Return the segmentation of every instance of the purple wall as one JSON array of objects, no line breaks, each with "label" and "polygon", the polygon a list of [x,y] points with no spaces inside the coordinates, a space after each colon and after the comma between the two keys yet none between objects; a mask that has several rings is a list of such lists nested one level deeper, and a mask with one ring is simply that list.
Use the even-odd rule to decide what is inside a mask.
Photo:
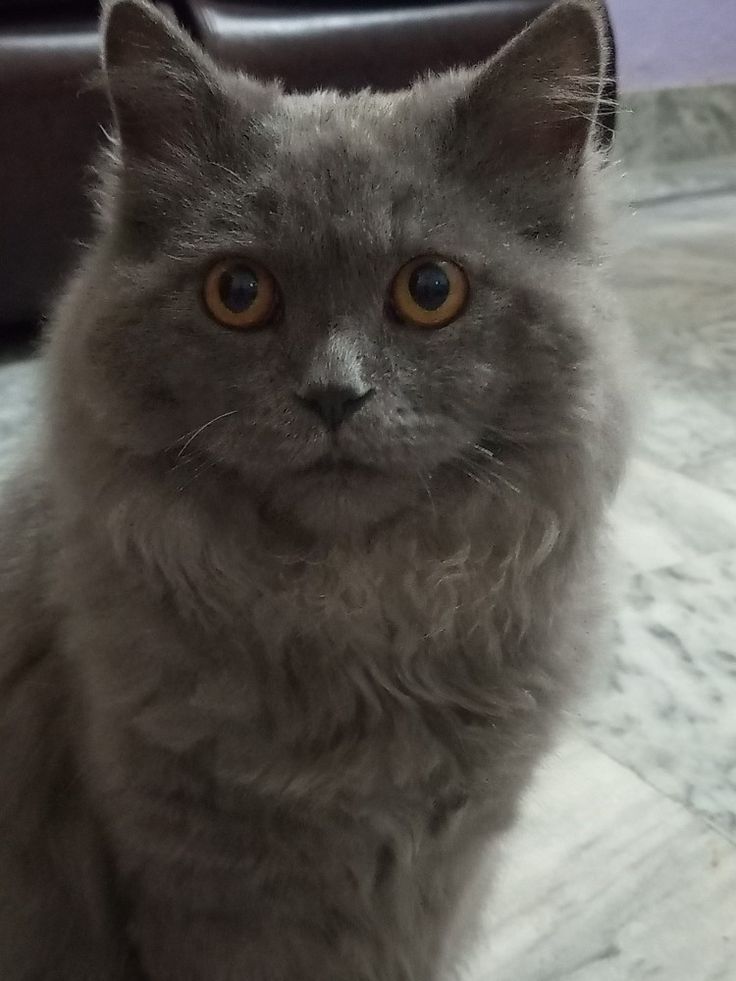
[{"label": "purple wall", "polygon": [[736,83],[736,0],[608,0],[617,40],[621,86],[623,90],[634,90],[731,82]]}]

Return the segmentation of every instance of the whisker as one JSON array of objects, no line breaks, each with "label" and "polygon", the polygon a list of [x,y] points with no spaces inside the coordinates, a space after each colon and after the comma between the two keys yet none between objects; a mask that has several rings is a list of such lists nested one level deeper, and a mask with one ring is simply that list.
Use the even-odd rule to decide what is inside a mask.
[{"label": "whisker", "polygon": [[183,483],[179,485],[178,490],[181,493],[193,484],[196,479],[206,472],[214,468],[214,461],[207,461],[199,466],[189,478]]},{"label": "whisker", "polygon": [[477,443],[473,445],[473,450],[494,463],[499,466],[506,466],[506,463],[498,458],[491,450],[481,444]]},{"label": "whisker", "polygon": [[[481,451],[484,457],[482,461],[475,458],[467,452],[461,456],[462,463],[467,467],[473,468],[473,474],[479,483],[481,477],[485,477],[485,485],[491,487],[494,482],[501,483],[517,495],[522,493],[520,489],[504,476],[496,471],[493,467],[506,465],[501,461],[497,460],[489,450],[476,444],[473,448],[476,452]],[[479,474],[478,470],[482,463],[484,468]],[[472,476],[466,468],[465,472],[467,476]]]},{"label": "whisker", "polygon": [[530,441],[534,442],[534,434],[526,430],[506,430],[496,426],[488,425],[484,427],[484,436],[499,443],[506,444],[523,449],[527,448]]},{"label": "whisker", "polygon": [[479,486],[486,489],[495,490],[497,489],[493,480],[481,476],[473,471],[458,465],[458,468],[463,475],[471,480]]},{"label": "whisker", "polygon": [[176,460],[179,460],[185,451],[198,436],[208,428],[219,421],[236,414],[237,410],[232,410],[221,414],[213,418],[195,430],[179,438],[176,442],[180,442],[184,438],[184,443],[177,453]]},{"label": "whisker", "polygon": [[247,187],[247,183],[244,177],[228,167],[219,162],[210,159],[209,164],[222,171],[232,178],[233,178],[237,185],[241,187]]}]

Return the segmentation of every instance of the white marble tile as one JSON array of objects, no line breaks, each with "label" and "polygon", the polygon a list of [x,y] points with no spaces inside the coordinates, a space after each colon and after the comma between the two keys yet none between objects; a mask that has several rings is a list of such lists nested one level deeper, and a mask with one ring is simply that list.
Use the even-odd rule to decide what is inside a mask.
[{"label": "white marble tile", "polygon": [[736,497],[644,458],[635,458],[630,465],[611,514],[614,543],[627,568],[633,572],[645,572],[690,560],[717,550],[736,546]]},{"label": "white marble tile", "polygon": [[736,188],[736,166],[733,154],[725,154],[694,165],[692,161],[669,164],[644,163],[632,166],[619,154],[619,165],[626,173],[626,180],[615,192],[618,200],[627,203],[635,202],[638,206],[657,204],[664,205],[670,203],[673,197],[681,196],[690,198],[704,194],[710,195],[730,193]]},{"label": "white marble tile", "polygon": [[736,499],[736,440],[733,442],[719,448],[711,454],[705,456],[696,464],[691,467],[685,467],[684,472],[708,485],[726,493]]},{"label": "white marble tile", "polygon": [[613,275],[632,320],[643,353],[656,355],[667,361],[682,357],[685,363],[698,367],[701,355],[693,360],[692,353],[703,343],[703,366],[723,367],[722,354],[734,355],[736,339],[732,328],[736,319],[736,280],[733,275],[733,256],[736,252],[736,194],[720,197],[681,200],[645,208],[620,218],[614,239]]},{"label": "white marble tile", "polygon": [[[716,329],[710,331],[710,342],[716,345],[713,353],[717,355],[719,347],[731,349],[728,329],[719,332],[718,326],[733,323],[736,313],[733,306],[733,299],[736,289],[727,275],[731,263],[730,256],[736,249],[736,231],[727,237],[714,238],[707,224],[698,228],[684,221],[681,228],[650,242],[632,243],[616,262],[614,276],[620,287],[626,307],[637,330],[644,351],[662,351],[669,360],[678,355],[688,356],[691,343],[709,325],[716,325]],[[637,228],[635,222],[628,230],[636,236]]]},{"label": "white marble tile", "polygon": [[616,640],[610,656],[602,658],[597,679],[598,686],[580,706],[580,722],[595,745],[642,776],[648,783],[711,821],[736,842],[736,548],[700,557],[682,564],[637,575],[631,579],[615,622]]},{"label": "white marble tile", "polygon": [[725,453],[736,441],[736,280],[733,257],[736,253],[736,195],[668,202],[643,209],[620,222],[618,251],[613,261],[614,277],[636,336],[639,384],[644,396],[639,422],[639,451],[658,463],[696,475],[699,463]]},{"label": "white marble tile", "polygon": [[[663,167],[681,161],[692,177],[713,159],[736,153],[736,86],[726,84],[682,88],[624,92],[621,97],[615,145],[615,149],[633,167],[643,164],[658,164]],[[732,174],[732,184],[736,177]]]},{"label": "white marble tile", "polygon": [[13,460],[21,450],[22,444],[29,432],[34,420],[38,386],[38,363],[33,360],[25,359],[0,364],[0,480],[5,475]]},{"label": "white marble tile", "polygon": [[[729,454],[736,439],[736,395],[723,394],[714,384],[709,393],[697,392],[682,382],[671,384],[648,377],[651,394],[638,416],[637,452],[663,466],[691,474],[697,474],[698,467],[706,460]],[[736,357],[733,368],[736,373]]]},{"label": "white marble tile", "polygon": [[[670,241],[678,245],[687,245],[689,238],[682,234],[684,225],[690,234],[708,240],[708,236],[728,236],[734,233],[732,219],[736,212],[736,193],[732,190],[721,194],[714,193],[697,197],[687,194],[658,201],[652,201],[633,206],[628,210],[634,217],[631,225],[635,225],[635,240],[630,238],[625,244],[626,248],[634,247],[638,243],[648,243]],[[626,223],[625,210],[621,222]],[[731,163],[736,165],[736,160],[731,157]]]},{"label": "white marble tile", "polygon": [[471,981],[734,981],[736,960],[736,848],[684,808],[658,794],[628,770],[579,740],[569,740],[538,775],[526,802],[521,821],[505,843],[505,866],[483,912],[481,934],[462,978]]}]

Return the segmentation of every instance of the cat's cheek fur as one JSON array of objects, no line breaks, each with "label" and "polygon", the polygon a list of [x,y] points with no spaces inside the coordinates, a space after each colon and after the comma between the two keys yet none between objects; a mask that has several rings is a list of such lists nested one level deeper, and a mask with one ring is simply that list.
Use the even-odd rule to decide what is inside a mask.
[{"label": "cat's cheek fur", "polygon": [[[112,0],[105,5],[105,70],[118,130],[102,166],[99,237],[59,303],[47,337],[43,440],[7,494],[0,524],[0,973],[3,981],[446,981],[455,967],[497,838],[512,822],[523,790],[598,642],[606,511],[625,459],[628,421],[617,318],[601,281],[592,237],[601,182],[592,129],[604,52],[601,6],[594,0],[563,0],[489,64],[420,81],[406,93],[290,94],[217,69],[169,19],[142,0]],[[412,332],[386,309],[391,281],[405,261],[438,253],[467,266],[470,302],[456,322],[434,333]],[[202,310],[201,277],[214,260],[252,254],[279,282],[279,316],[258,336],[222,331]],[[349,385],[372,394],[335,435],[298,392]]]}]

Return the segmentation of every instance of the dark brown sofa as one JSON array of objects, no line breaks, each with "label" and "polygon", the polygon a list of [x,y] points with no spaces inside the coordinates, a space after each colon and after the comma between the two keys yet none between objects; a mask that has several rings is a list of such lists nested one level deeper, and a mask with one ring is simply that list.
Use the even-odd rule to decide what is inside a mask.
[{"label": "dark brown sofa", "polygon": [[[35,323],[44,312],[52,291],[89,232],[89,210],[83,191],[86,171],[108,111],[100,94],[83,89],[83,79],[96,67],[98,0],[0,0],[0,313],[0,338],[7,327]],[[174,0],[169,4],[187,27],[219,60],[261,76],[279,76],[293,89],[327,86],[350,89],[366,86],[387,89],[403,86],[419,73],[486,59],[551,0],[488,0],[417,2],[413,0],[324,0],[298,3],[278,2],[247,3],[242,0]]]}]

